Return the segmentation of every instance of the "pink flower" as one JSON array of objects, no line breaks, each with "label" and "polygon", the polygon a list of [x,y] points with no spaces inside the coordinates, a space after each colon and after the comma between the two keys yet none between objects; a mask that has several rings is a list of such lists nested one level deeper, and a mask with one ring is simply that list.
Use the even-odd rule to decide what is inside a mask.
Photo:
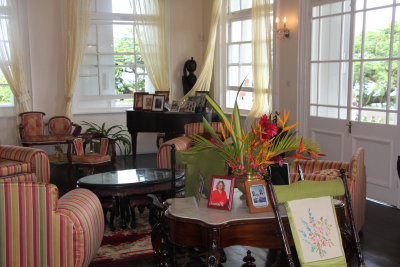
[{"label": "pink flower", "polygon": [[311,240],[313,244],[318,243],[319,239],[320,238],[316,235],[313,235],[311,239]]},{"label": "pink flower", "polygon": [[327,230],[325,226],[320,226],[318,227],[317,228],[318,232],[322,235],[325,235],[327,231],[325,230]]},{"label": "pink flower", "polygon": [[323,239],[325,240],[322,240],[322,246],[327,246],[328,244],[327,240]]},{"label": "pink flower", "polygon": [[264,127],[264,129],[265,133],[262,136],[263,140],[268,139],[277,135],[278,131],[278,127],[273,123],[267,123],[266,127]]},{"label": "pink flower", "polygon": [[243,164],[239,164],[239,169],[244,169],[244,168]]},{"label": "pink flower", "polygon": [[265,114],[260,118],[259,122],[262,127],[262,128],[266,129],[267,127],[268,122],[269,124],[269,119],[267,115]]}]

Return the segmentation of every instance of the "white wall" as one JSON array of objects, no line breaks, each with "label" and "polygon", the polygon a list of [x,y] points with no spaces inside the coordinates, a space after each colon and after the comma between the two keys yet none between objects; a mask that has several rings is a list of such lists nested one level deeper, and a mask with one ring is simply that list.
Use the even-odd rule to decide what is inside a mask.
[{"label": "white wall", "polygon": [[[33,110],[46,112],[45,120],[56,115],[62,115],[64,107],[63,47],[62,0],[26,0],[28,5],[27,14],[29,41],[31,72]],[[197,62],[198,67],[195,73],[199,75],[203,61],[204,45],[206,38],[202,42],[203,32],[203,1],[195,0],[169,0],[167,9],[170,13],[167,17],[170,35],[169,42],[170,65],[172,96],[178,98],[183,94],[181,78],[184,62],[192,56]],[[119,124],[126,125],[124,113],[75,115],[72,120],[78,123],[85,120],[110,125]],[[0,140],[2,144],[18,144],[16,117],[8,117],[0,119]],[[137,153],[154,153],[158,150],[155,145],[156,133],[139,133]],[[203,0],[208,3],[213,0]]]}]

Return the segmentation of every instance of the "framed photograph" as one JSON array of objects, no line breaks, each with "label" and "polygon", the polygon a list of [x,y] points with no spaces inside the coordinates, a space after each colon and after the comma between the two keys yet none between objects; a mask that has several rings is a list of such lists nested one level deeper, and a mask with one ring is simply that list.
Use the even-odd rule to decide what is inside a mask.
[{"label": "framed photograph", "polygon": [[234,189],[235,178],[233,177],[221,176],[217,175],[213,175],[211,181],[209,196],[208,201],[208,207],[211,208],[226,210],[231,210],[232,206]]},{"label": "framed photograph", "polygon": [[164,110],[164,106],[165,96],[163,95],[155,95],[153,96],[152,111],[162,111]]},{"label": "framed photograph", "polygon": [[271,176],[272,184],[275,185],[287,185],[290,183],[289,174],[289,167],[288,163],[284,163],[282,167],[277,163],[276,163],[268,166]]},{"label": "framed photograph", "polygon": [[271,202],[268,194],[266,188],[266,182],[263,180],[248,180],[250,181],[245,181],[245,185],[247,201],[249,207],[250,213],[252,213],[272,211],[272,202]]},{"label": "framed photograph", "polygon": [[158,95],[164,95],[165,97],[165,102],[167,103],[169,102],[169,98],[170,92],[168,91],[155,91],[155,94]]},{"label": "framed photograph", "polygon": [[196,104],[194,101],[188,101],[186,106],[185,111],[186,112],[194,113],[195,112]]},{"label": "framed photograph", "polygon": [[151,94],[145,94],[147,95],[143,95],[143,110],[151,111],[152,110],[153,100],[153,95]]},{"label": "framed photograph", "polygon": [[170,111],[173,112],[179,112],[180,107],[179,106],[179,101],[176,100],[172,101],[172,102]]},{"label": "framed photograph", "polygon": [[149,93],[141,92],[136,92],[134,95],[134,108],[135,110],[139,110],[143,109],[143,95],[145,95]]}]

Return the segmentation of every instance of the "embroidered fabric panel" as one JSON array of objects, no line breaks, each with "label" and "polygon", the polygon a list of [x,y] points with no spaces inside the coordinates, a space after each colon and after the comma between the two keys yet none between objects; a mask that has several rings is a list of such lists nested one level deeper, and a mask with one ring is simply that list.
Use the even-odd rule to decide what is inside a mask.
[{"label": "embroidered fabric panel", "polygon": [[289,214],[292,218],[293,226],[291,222],[292,232],[296,231],[298,238],[296,245],[296,249],[301,251],[302,256],[305,263],[320,261],[341,257],[343,257],[343,250],[338,226],[331,197],[327,196],[326,197],[302,199],[287,202],[287,205],[290,210]]}]

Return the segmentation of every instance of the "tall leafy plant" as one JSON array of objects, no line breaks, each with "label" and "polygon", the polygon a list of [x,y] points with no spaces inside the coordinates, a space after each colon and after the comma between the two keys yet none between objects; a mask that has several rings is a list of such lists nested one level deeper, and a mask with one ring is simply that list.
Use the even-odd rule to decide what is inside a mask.
[{"label": "tall leafy plant", "polygon": [[100,134],[102,134],[108,137],[115,139],[115,143],[121,154],[124,153],[124,155],[129,155],[131,152],[131,144],[129,132],[121,125],[114,125],[108,128],[106,126],[104,122],[101,126],[95,123],[83,121],[81,124],[88,127],[85,133]]}]

